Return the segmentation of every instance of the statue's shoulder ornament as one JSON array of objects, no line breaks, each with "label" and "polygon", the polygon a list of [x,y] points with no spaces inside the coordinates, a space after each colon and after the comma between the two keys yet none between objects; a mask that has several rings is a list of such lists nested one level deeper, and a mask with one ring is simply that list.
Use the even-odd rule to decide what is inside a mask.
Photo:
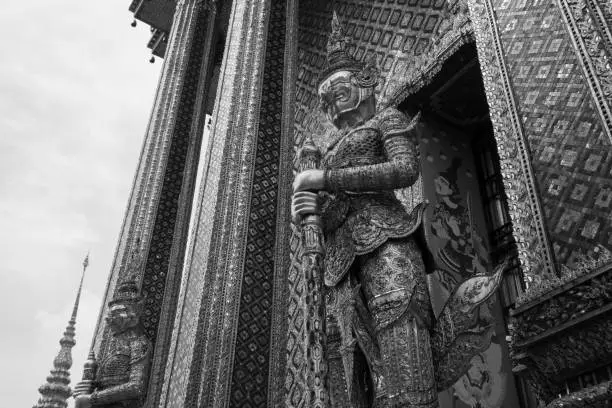
[{"label": "statue's shoulder ornament", "polygon": [[372,118],[361,125],[355,127],[347,131],[344,135],[340,135],[336,140],[335,143],[329,145],[327,149],[328,154],[330,152],[337,151],[339,148],[347,143],[349,143],[357,136],[359,136],[365,133],[374,133],[379,131],[379,128],[377,124],[374,120],[374,118]]},{"label": "statue's shoulder ornament", "polygon": [[[337,142],[329,146],[322,163],[325,167],[338,168],[350,165],[367,164],[372,164],[370,158],[381,155],[382,142],[392,136],[400,134],[408,134],[416,125],[420,116],[418,114],[411,120],[403,113],[393,107],[389,107],[380,111],[366,122],[348,131],[342,136],[338,137]],[[357,157],[365,158],[366,162],[362,163],[359,160],[355,161]]]},{"label": "statue's shoulder ornament", "polygon": [[361,125],[350,130],[344,135],[338,138],[337,142],[329,147],[323,160],[323,165],[334,163],[338,165],[338,161],[342,161],[352,156],[361,155],[363,148],[380,142],[380,131],[372,119]]},{"label": "statue's shoulder ornament", "polygon": [[151,343],[147,337],[143,334],[134,337],[130,343],[131,361],[134,362],[141,360],[147,357],[151,352]]},{"label": "statue's shoulder ornament", "polygon": [[383,139],[399,134],[408,133],[417,127],[420,117],[420,112],[411,119],[409,119],[407,115],[393,107],[387,107],[376,114],[374,118],[378,123],[377,124]]}]

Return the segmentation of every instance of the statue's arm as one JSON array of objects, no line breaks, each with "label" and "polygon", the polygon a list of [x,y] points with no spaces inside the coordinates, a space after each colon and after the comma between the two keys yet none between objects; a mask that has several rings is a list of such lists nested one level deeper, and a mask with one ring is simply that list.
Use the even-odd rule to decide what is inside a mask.
[{"label": "statue's arm", "polygon": [[138,341],[131,345],[130,377],[128,382],[102,390],[94,392],[91,396],[91,402],[92,406],[102,405],[141,398],[145,394],[146,390],[150,360],[149,356],[150,352],[148,342],[144,341]]},{"label": "statue's arm", "polygon": [[325,175],[325,186],[327,191],[371,191],[396,189],[411,186],[418,177],[419,171],[416,137],[415,131],[417,118],[410,122],[404,114],[393,108],[390,108],[381,113],[380,128],[384,151],[388,161],[378,164],[326,170]]}]

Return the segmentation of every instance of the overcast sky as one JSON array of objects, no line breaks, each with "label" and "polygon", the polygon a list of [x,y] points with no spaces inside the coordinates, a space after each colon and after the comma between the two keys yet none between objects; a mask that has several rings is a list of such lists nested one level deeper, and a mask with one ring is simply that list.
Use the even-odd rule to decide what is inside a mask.
[{"label": "overcast sky", "polygon": [[59,348],[58,342],[69,318],[80,275],[82,259],[88,250],[91,254],[76,329],[77,344],[73,350],[72,385],[80,379],[112,259],[161,67],[161,60],[149,65],[150,52],[146,47],[150,30],[143,24],[130,28],[129,0],[84,1],[80,0],[30,0],[5,2],[0,13],[0,221],[0,359],[3,368],[0,372],[0,395],[3,407],[30,407],[38,401],[38,387],[45,381]]}]

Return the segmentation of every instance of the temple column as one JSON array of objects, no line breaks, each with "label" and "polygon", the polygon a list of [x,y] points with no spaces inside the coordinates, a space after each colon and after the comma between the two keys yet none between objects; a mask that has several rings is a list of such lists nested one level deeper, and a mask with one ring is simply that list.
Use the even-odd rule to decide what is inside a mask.
[{"label": "temple column", "polygon": [[286,14],[294,8],[294,1],[272,0],[237,0],[232,3],[217,96],[213,115],[209,149],[205,163],[193,239],[187,259],[172,343],[173,350],[168,359],[162,407],[202,406],[207,407],[241,406],[247,400],[252,407],[284,406],[283,390],[285,347],[286,327],[286,267],[288,258],[287,243],[290,229],[288,191],[292,177],[290,163],[292,125],[289,87],[293,85],[287,63],[293,60],[293,40],[290,44],[287,36],[296,34]]},{"label": "temple column", "polygon": [[176,6],[164,62],[152,111],[118,242],[116,252],[94,338],[94,347],[97,355],[103,359],[109,336],[104,319],[108,302],[112,298],[116,284],[125,272],[125,264],[131,251],[138,245],[144,254],[144,269],[139,277],[142,293],[146,300],[142,321],[147,335],[154,344],[154,352],[146,406],[156,406],[160,394],[163,369],[168,353],[180,281],[198,161],[203,132],[206,100],[212,71],[216,17],[214,3],[200,0],[178,0]]}]

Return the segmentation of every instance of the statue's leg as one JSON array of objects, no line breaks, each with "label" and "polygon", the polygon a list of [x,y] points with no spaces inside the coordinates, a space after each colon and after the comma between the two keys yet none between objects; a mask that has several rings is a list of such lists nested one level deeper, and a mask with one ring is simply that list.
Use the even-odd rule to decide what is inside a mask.
[{"label": "statue's leg", "polygon": [[390,240],[371,253],[360,257],[360,281],[370,311],[374,319],[376,335],[380,349],[386,399],[384,405],[389,407],[426,408],[438,407],[429,329],[431,316],[424,266],[419,248],[412,237],[399,240]]}]

